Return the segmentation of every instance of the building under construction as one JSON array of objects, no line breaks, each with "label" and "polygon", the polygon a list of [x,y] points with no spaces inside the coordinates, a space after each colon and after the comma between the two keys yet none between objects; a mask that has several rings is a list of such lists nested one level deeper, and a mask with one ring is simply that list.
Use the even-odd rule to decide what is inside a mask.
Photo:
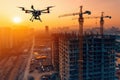
[{"label": "building under construction", "polygon": [[52,34],[52,63],[56,72],[57,70],[59,73],[59,34]]},{"label": "building under construction", "polygon": [[[79,74],[79,55],[80,49],[78,43],[79,45],[79,38],[77,34],[75,33],[61,33],[63,34],[58,34],[59,37],[57,37],[56,41],[59,41],[55,43],[55,41],[53,44],[54,48],[52,49],[58,49],[57,51],[53,50],[54,56],[53,61],[53,62],[55,61],[54,59],[59,59],[57,60],[59,64],[55,63],[54,65],[59,65],[55,68],[59,68],[59,73],[61,80],[79,80],[79,77],[82,76],[81,80],[115,80],[115,50],[114,52],[115,44],[115,38],[114,36],[106,35],[100,36],[102,35],[97,35],[87,34],[83,36],[83,55],[82,72],[83,73]],[[55,56],[55,55],[59,55],[60,56]]]}]

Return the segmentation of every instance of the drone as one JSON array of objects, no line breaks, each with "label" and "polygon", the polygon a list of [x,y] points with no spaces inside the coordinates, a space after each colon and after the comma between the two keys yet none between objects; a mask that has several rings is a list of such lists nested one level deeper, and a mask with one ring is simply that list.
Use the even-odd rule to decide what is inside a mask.
[{"label": "drone", "polygon": [[24,13],[32,13],[32,18],[31,16],[30,21],[34,22],[33,21],[35,20],[33,19],[38,20],[41,22],[43,21],[41,20],[40,16],[42,13],[47,14],[45,13],[50,13],[50,8],[55,7],[53,6],[49,6],[45,8],[47,9],[40,10],[36,10],[32,4],[31,7],[32,10],[27,10],[23,7],[17,7],[23,9],[21,10],[26,12]]}]

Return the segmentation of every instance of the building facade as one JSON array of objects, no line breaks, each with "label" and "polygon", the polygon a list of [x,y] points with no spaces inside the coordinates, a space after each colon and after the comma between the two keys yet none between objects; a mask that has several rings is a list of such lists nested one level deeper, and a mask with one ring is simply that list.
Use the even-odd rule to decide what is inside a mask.
[{"label": "building facade", "polygon": [[59,34],[53,34],[52,37],[52,64],[56,72],[57,70],[59,73]]},{"label": "building facade", "polygon": [[83,76],[82,80],[115,80],[115,47],[115,37],[113,36],[105,35],[102,37],[99,35],[84,35],[83,48],[83,62],[82,67],[83,65],[82,74],[79,75],[79,65],[78,67],[79,54],[80,50],[79,49],[79,39],[77,35],[75,34],[67,33],[65,34],[61,34],[59,40],[59,73],[61,80],[79,80],[79,76],[81,75]]},{"label": "building facade", "polygon": [[66,35],[61,35],[60,39],[59,40],[59,72],[61,80],[78,80],[79,79],[79,75],[78,70],[79,69],[78,62],[79,56],[77,55],[79,55],[78,51],[79,53],[78,44],[78,37],[74,35],[64,34]]}]

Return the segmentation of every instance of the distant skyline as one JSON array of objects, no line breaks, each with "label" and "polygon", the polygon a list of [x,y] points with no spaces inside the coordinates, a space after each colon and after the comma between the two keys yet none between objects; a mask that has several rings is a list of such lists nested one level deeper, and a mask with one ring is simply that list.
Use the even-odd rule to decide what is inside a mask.
[{"label": "distant skyline", "polygon": [[[60,15],[70,13],[79,12],[79,6],[83,5],[83,10],[90,10],[92,12],[91,16],[100,16],[101,14],[101,12],[105,12],[105,15],[109,15],[112,16],[112,19],[105,19],[105,26],[108,27],[114,26],[119,27],[120,27],[120,9],[119,11],[120,0],[93,0],[95,1],[91,0],[2,0],[0,4],[0,27],[5,26],[9,27],[16,26],[29,26],[34,27],[41,28],[47,25],[51,27],[58,27],[71,26],[78,25],[78,21],[77,20],[73,20],[71,19],[79,16],[75,16],[60,18],[57,17]],[[29,20],[31,16],[30,14],[26,14],[23,12],[18,8],[17,7],[21,6],[27,8],[25,9],[30,9],[31,5],[35,5],[33,6],[37,9],[44,9],[48,6],[52,6],[51,5],[55,6],[55,7],[51,9],[51,13],[49,14],[45,14],[41,15],[42,23],[38,21],[30,22]],[[99,19],[85,19],[85,24],[84,22],[85,27],[94,27],[99,26]],[[21,18],[21,22],[19,23],[12,22],[14,17],[19,17]]]}]

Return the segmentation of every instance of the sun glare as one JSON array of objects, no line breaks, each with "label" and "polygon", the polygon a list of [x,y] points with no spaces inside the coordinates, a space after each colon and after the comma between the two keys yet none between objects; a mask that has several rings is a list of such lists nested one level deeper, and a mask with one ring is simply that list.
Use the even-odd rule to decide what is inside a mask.
[{"label": "sun glare", "polygon": [[20,23],[21,22],[21,18],[19,17],[14,17],[13,20],[14,23]]}]

